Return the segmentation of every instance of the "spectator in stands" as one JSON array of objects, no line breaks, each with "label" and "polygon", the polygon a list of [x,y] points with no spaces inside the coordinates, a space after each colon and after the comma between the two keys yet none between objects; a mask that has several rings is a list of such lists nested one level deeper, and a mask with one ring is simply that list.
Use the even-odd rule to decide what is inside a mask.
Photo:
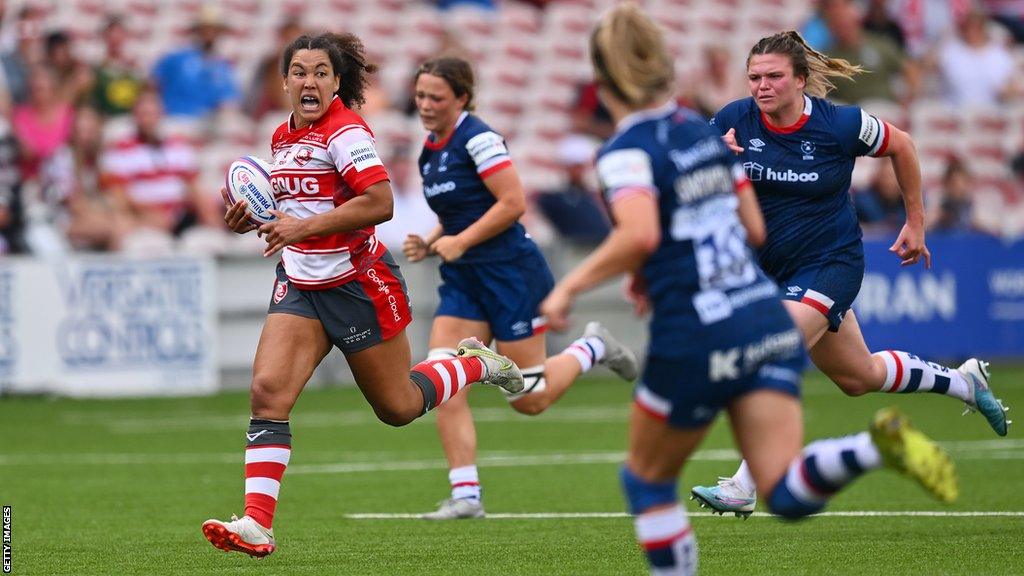
[{"label": "spectator in stands", "polygon": [[993,20],[1006,27],[1012,35],[1016,44],[1024,43],[1024,4],[1018,0],[981,0],[981,4]]},{"label": "spectator in stands", "polygon": [[564,170],[565,182],[559,189],[544,191],[537,194],[533,200],[543,215],[554,227],[562,238],[578,245],[594,247],[606,237],[610,230],[608,217],[599,202],[597,194],[587,180],[588,174],[592,167],[596,148],[589,138],[578,135],[570,135],[560,142],[558,150],[558,159]]},{"label": "spectator in stands", "polygon": [[216,43],[226,29],[218,10],[211,5],[204,5],[192,29],[195,39],[194,43],[178,51],[170,53],[158,61],[153,72],[153,78],[161,92],[164,106],[168,115],[189,117],[200,119],[224,107],[236,104],[240,96],[233,65],[225,59],[216,55]]},{"label": "spectator in stands", "polygon": [[970,9],[972,0],[892,0],[892,13],[896,15],[905,36],[907,53],[913,58],[920,59],[927,57],[936,45],[954,31],[954,26]]},{"label": "spectator in stands", "polygon": [[815,10],[807,20],[801,26],[799,30],[800,34],[811,47],[822,52],[827,52],[831,50],[833,43],[833,39],[827,25],[825,20],[824,11],[829,0],[814,0]]},{"label": "spectator in stands", "polygon": [[1015,80],[1015,68],[1013,59],[1007,48],[988,35],[988,18],[980,11],[972,11],[959,23],[957,37],[949,40],[942,45],[939,52],[939,70],[944,81],[944,94],[953,106],[991,106],[1021,94],[1020,86]]},{"label": "spectator in stands", "polygon": [[[223,229],[222,212],[218,199],[203,193],[197,188],[198,164],[195,150],[189,142],[178,138],[165,138],[161,132],[163,112],[159,96],[153,90],[144,90],[139,96],[133,109],[135,132],[127,138],[105,148],[100,158],[101,185],[106,187],[117,215],[127,222],[127,231],[152,241],[157,250],[169,249],[171,236],[178,235],[197,224],[213,229]],[[129,249],[123,242],[121,248]]]},{"label": "spectator in stands", "polygon": [[46,64],[52,68],[57,78],[57,96],[75,106],[83,103],[90,92],[95,81],[92,70],[76,57],[72,50],[71,39],[67,32],[60,30],[46,34]]},{"label": "spectator in stands", "polygon": [[[852,64],[861,66],[870,72],[853,80],[839,79],[835,81],[836,90],[831,93],[833,99],[853,104],[870,98],[908,102],[912,100],[917,91],[918,73],[913,63],[905,58],[899,48],[891,39],[865,30],[858,10],[852,0],[823,0],[822,13],[833,40],[833,45],[828,51],[829,56],[846,60]],[[898,99],[892,79],[901,78],[904,84],[902,98]]]},{"label": "spectator in stands", "polygon": [[291,106],[289,99],[282,86],[280,67],[280,55],[286,46],[303,33],[303,29],[300,22],[297,18],[292,17],[281,23],[277,30],[277,45],[264,56],[257,65],[246,96],[244,109],[249,116],[258,120],[268,113],[277,113],[289,110]]},{"label": "spectator in stands", "polygon": [[127,225],[123,214],[116,210],[99,186],[99,160],[103,142],[103,118],[95,108],[83,106],[75,110],[74,125],[69,143],[60,149],[44,167],[43,178],[55,191],[54,195],[60,198],[63,204],[64,216],[61,225],[72,247],[78,249],[101,250],[116,249]]},{"label": "spectator in stands", "polygon": [[409,142],[395,142],[390,148],[389,154],[384,158],[384,165],[388,167],[394,202],[392,219],[376,226],[375,235],[394,253],[398,252],[406,238],[410,234],[426,236],[437,226],[438,219],[427,203],[419,178],[415,176],[418,171],[413,159],[410,155]]},{"label": "spectator in stands", "polygon": [[70,104],[60,98],[53,69],[43,65],[39,65],[30,70],[28,81],[29,97],[26,103],[15,106],[12,118],[13,127],[20,146],[21,167],[23,179],[32,179],[38,176],[40,166],[68,141],[71,133],[73,117],[73,109]]},{"label": "spectator in stands", "polygon": [[865,30],[889,38],[899,47],[902,52],[906,52],[906,39],[903,30],[898,22],[892,18],[892,3],[888,0],[869,0],[863,22]]},{"label": "spectator in stands", "polygon": [[26,4],[19,12],[16,28],[17,45],[13,51],[5,53],[0,57],[3,66],[5,79],[10,96],[14,103],[23,103],[28,97],[28,78],[30,69],[43,61],[42,31],[42,24],[43,12],[33,4]]},{"label": "spectator in stands", "polygon": [[94,70],[95,79],[92,97],[93,104],[104,116],[115,116],[129,113],[143,84],[143,79],[134,61],[124,48],[127,38],[127,31],[121,18],[115,15],[107,18],[103,34],[105,49],[104,58]]},{"label": "spectator in stands", "polygon": [[680,83],[688,90],[689,94],[683,94],[682,98],[686,101],[692,102],[693,106],[708,117],[712,115],[727,104],[744,96],[748,91],[745,80],[742,74],[738,74],[732,63],[730,49],[725,45],[709,46],[704,47],[702,52],[703,62],[703,68],[700,75],[701,81]]},{"label": "spectator in stands", "polygon": [[9,4],[4,0],[0,0],[0,55],[12,52],[17,48],[17,36],[16,23],[10,17]]},{"label": "spectator in stands", "polygon": [[931,204],[926,223],[928,233],[953,233],[974,231],[998,234],[997,230],[991,229],[978,218],[974,197],[976,192],[985,193],[977,190],[977,185],[963,160],[953,156],[948,163],[941,181],[941,187],[930,194]]},{"label": "spectator in stands", "polygon": [[76,58],[72,50],[71,39],[67,32],[60,30],[47,34],[45,38],[45,56],[47,63],[53,68],[57,82],[57,91],[58,97],[74,106],[84,102],[92,89],[95,79],[91,69],[87,65]]},{"label": "spectator in stands", "polygon": [[868,186],[853,193],[853,199],[858,218],[865,233],[890,234],[898,232],[906,221],[906,212],[897,178],[890,162],[874,162],[875,170]]},{"label": "spectator in stands", "polygon": [[0,254],[20,253],[26,251],[23,239],[23,225],[21,203],[21,195],[22,181],[18,159],[18,145],[11,126],[7,119],[0,115]]},{"label": "spectator in stands", "polygon": [[575,101],[570,111],[572,122],[572,131],[578,134],[593,136],[601,140],[607,140],[614,132],[614,126],[610,114],[597,96],[597,83],[592,81],[578,87]]}]

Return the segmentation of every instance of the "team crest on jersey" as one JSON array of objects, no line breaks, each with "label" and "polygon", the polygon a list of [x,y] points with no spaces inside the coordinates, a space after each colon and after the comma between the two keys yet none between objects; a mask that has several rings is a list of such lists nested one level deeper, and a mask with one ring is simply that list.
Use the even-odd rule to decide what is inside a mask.
[{"label": "team crest on jersey", "polygon": [[815,150],[815,146],[812,142],[806,141],[801,141],[800,149],[803,154],[803,160],[813,160],[814,158],[813,154]]},{"label": "team crest on jersey", "polygon": [[749,140],[750,150],[756,152],[763,152],[763,147],[767,144],[760,139],[754,138]]},{"label": "team crest on jersey", "polygon": [[274,302],[275,304],[279,304],[286,296],[288,291],[288,286],[287,282],[281,282],[279,280],[276,284],[273,296]]},{"label": "team crest on jersey", "polygon": [[295,153],[294,160],[299,166],[303,166],[309,162],[313,157],[314,152],[312,147],[307,146],[303,146]]}]

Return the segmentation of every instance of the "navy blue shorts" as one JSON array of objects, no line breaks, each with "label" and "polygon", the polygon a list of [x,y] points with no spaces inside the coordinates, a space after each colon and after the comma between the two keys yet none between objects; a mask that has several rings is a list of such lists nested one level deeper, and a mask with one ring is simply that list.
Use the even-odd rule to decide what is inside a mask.
[{"label": "navy blue shorts", "polygon": [[859,292],[864,277],[865,267],[862,250],[848,250],[828,257],[830,259],[801,266],[788,277],[777,279],[783,299],[802,302],[816,309],[827,318],[830,331],[837,332],[845,314],[851,307]]},{"label": "navy blue shorts", "polygon": [[439,288],[440,302],[435,316],[450,316],[465,319],[487,322],[495,338],[500,341],[514,341],[524,339],[544,330],[546,323],[539,313],[540,304],[554,286],[554,279],[540,251],[534,251],[514,261],[487,263],[445,263],[440,266],[442,284]]},{"label": "navy blue shorts", "polygon": [[332,344],[345,353],[357,352],[389,339],[401,332],[411,322],[411,311],[406,284],[398,266],[388,251],[372,265],[345,284],[322,290],[305,290],[296,287],[289,282],[282,263],[278,263],[276,280],[268,313],[285,313],[319,320]]},{"label": "navy blue shorts", "polygon": [[800,332],[790,323],[779,331],[764,332],[752,340],[742,340],[729,347],[717,349],[700,348],[674,355],[671,359],[649,356],[640,380],[635,388],[634,401],[645,412],[678,428],[701,428],[710,424],[719,412],[740,396],[758,390],[775,390],[799,398],[801,379],[806,357]]}]

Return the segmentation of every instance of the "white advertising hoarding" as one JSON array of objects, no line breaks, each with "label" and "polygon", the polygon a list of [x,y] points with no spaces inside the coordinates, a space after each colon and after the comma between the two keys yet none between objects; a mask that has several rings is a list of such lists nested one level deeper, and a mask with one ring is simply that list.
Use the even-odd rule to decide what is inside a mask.
[{"label": "white advertising hoarding", "polygon": [[14,258],[0,259],[0,385],[4,391],[15,393],[53,393],[78,397],[99,396],[182,395],[214,392],[218,387],[215,270],[212,260],[200,258],[145,260],[100,256],[45,260]]}]

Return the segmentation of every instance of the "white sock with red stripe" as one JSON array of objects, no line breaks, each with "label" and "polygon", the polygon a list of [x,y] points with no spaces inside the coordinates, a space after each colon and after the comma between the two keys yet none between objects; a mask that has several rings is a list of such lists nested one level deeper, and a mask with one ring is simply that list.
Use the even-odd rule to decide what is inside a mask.
[{"label": "white sock with red stripe", "polygon": [[474,357],[450,357],[423,361],[413,367],[410,373],[410,378],[414,384],[420,388],[424,399],[424,413],[446,402],[464,388],[470,384],[478,382],[483,378],[485,369],[481,359]]},{"label": "white sock with red stripe", "polygon": [[451,469],[449,472],[449,479],[451,487],[452,499],[474,499],[479,500],[481,497],[481,489],[479,481],[477,468],[474,464]]},{"label": "white sock with red stripe", "polygon": [[652,574],[658,576],[689,576],[697,573],[698,552],[695,538],[685,510],[677,504],[671,507],[638,514],[634,521],[637,537],[647,556]]},{"label": "white sock with red stripe", "polygon": [[971,385],[960,372],[940,365],[925,361],[914,355],[901,351],[887,350],[873,354],[885,361],[886,371],[886,378],[880,391],[894,393],[932,392],[951,396],[966,402],[971,399]]},{"label": "white sock with red stripe", "polygon": [[579,363],[584,374],[604,358],[605,352],[605,344],[601,339],[595,336],[583,337],[576,340],[565,349],[562,353],[572,355]]},{"label": "white sock with red stripe", "polygon": [[252,418],[249,427],[245,457],[245,514],[266,528],[271,529],[278,498],[281,480],[290,458],[291,448],[291,438],[289,422],[258,419]]}]

